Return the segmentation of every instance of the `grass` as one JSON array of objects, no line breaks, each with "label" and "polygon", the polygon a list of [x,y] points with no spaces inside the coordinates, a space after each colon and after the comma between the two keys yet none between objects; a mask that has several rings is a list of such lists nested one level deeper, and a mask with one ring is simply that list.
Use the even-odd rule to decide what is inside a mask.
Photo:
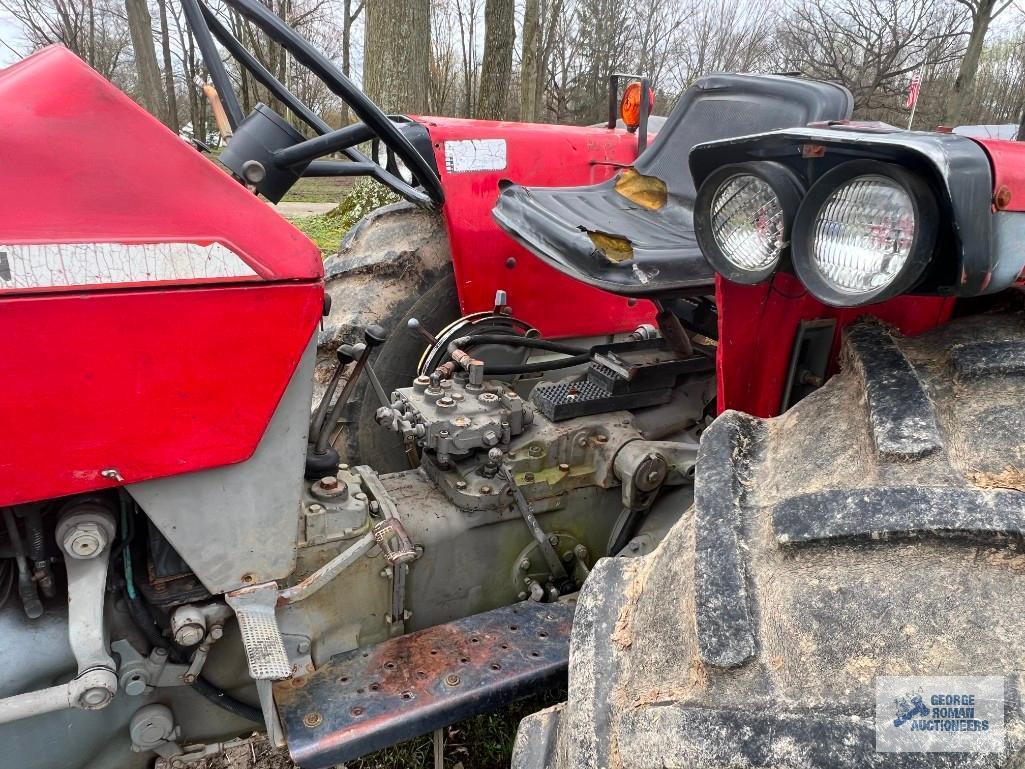
[{"label": "grass", "polygon": [[339,203],[348,195],[354,184],[354,179],[350,177],[317,177],[300,179],[284,196],[283,202],[312,202],[317,203],[328,202]]},{"label": "grass", "polygon": [[[355,182],[336,208],[324,214],[291,218],[292,223],[316,243],[325,257],[337,252],[341,241],[347,231],[372,210],[398,200],[394,193],[373,181],[364,178]],[[303,179],[298,184],[322,180],[313,179],[307,180]]]},{"label": "grass", "polygon": [[[445,729],[445,768],[456,769],[509,769],[513,743],[520,719],[566,699],[566,687],[553,687],[516,702],[501,710],[492,713],[480,715]],[[432,735],[425,735],[345,764],[346,769],[434,769]]]}]

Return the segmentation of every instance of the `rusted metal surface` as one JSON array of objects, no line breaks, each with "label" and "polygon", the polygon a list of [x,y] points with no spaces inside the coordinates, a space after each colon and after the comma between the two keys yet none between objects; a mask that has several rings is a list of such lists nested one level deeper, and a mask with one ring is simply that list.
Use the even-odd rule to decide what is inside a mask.
[{"label": "rusted metal surface", "polygon": [[498,707],[564,674],[567,667],[573,606],[569,604],[539,604],[527,602],[505,607],[389,640],[377,645],[337,656],[308,677],[278,684],[274,695],[293,759],[305,769],[334,766],[372,751]]}]

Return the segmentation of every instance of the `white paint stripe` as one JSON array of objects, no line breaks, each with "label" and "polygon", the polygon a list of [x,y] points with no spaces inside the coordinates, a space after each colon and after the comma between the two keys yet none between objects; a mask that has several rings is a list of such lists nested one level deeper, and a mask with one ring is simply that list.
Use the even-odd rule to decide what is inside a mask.
[{"label": "white paint stripe", "polygon": [[0,290],[82,286],[165,281],[192,281],[217,278],[250,277],[258,274],[234,252],[220,244],[166,243],[138,244],[110,243],[84,243],[0,245]]}]

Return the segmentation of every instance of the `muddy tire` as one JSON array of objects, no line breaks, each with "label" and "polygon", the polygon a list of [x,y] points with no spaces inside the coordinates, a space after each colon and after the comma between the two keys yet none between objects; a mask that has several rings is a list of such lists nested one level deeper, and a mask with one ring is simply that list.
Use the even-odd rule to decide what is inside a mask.
[{"label": "muddy tire", "polygon": [[[863,769],[867,767],[1019,767],[1025,739],[1019,696],[1025,663],[1025,400],[1025,326],[1021,312],[961,319],[921,337],[905,339],[870,321],[850,328],[844,341],[841,373],[781,417],[765,420],[727,411],[703,434],[696,471],[694,504],[651,556],[600,561],[585,584],[574,623],[568,703],[523,722],[514,756],[517,769],[548,767]],[[876,753],[876,684],[879,676],[985,676],[1004,679],[1005,750],[998,753]],[[892,698],[878,718],[894,720]]]},{"label": "muddy tire", "polygon": [[[387,391],[409,378],[425,344],[422,338],[405,329],[404,320],[411,307],[446,280],[454,292],[450,249],[443,220],[438,213],[423,210],[406,203],[397,203],[377,209],[360,221],[345,237],[338,253],[325,261],[326,289],[331,299],[331,309],[318,339],[318,357],[315,378],[314,405],[318,402],[336,364],[335,351],[340,344],[362,342],[364,329],[371,324],[381,325],[389,334],[388,342],[373,354],[371,360]],[[335,445],[345,462],[368,463],[360,454],[358,435],[364,416],[364,398],[368,394],[364,377],[343,413]],[[377,399],[367,398],[374,405],[369,411],[371,420]],[[451,305],[446,305],[443,314],[451,311]]]}]

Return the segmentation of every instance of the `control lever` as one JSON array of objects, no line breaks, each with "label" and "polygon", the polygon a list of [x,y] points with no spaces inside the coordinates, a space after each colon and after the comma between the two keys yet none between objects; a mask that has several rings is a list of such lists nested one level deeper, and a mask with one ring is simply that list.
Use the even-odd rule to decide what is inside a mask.
[{"label": "control lever", "polygon": [[[380,326],[375,324],[367,327],[364,331],[364,343],[353,347],[354,352],[358,350],[355,362],[338,398],[318,432],[317,440],[312,452],[318,459],[331,453],[338,454],[334,449],[328,451],[331,431],[341,417],[341,413],[351,394],[354,387],[367,363],[372,348],[382,345],[387,338],[385,330]],[[308,456],[307,465],[311,464]],[[323,473],[315,477],[323,477]]]},{"label": "control lever", "polygon": [[433,346],[438,344],[438,339],[433,334],[423,327],[418,319],[414,317],[409,319],[407,322],[407,328],[412,331],[418,333],[422,336]]},{"label": "control lever", "polygon": [[323,396],[311,420],[309,433],[311,437],[318,436],[322,427],[330,404],[332,400],[339,381],[344,371],[358,356],[358,352],[353,345],[343,344],[337,348],[336,353],[338,361],[332,376],[326,388]]}]

